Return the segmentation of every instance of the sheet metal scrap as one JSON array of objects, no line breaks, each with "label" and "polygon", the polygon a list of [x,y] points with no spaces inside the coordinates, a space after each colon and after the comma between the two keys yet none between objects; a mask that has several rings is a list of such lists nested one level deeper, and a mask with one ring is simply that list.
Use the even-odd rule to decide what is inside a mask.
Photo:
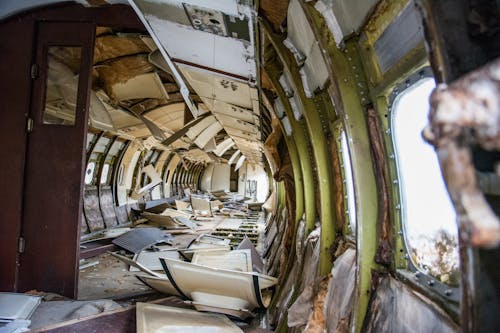
[{"label": "sheet metal scrap", "polygon": [[155,244],[162,242],[168,242],[172,240],[172,236],[157,228],[138,228],[130,231],[117,238],[112,241],[115,245],[119,246],[133,253],[138,253],[147,248]]},{"label": "sheet metal scrap", "polygon": [[500,151],[500,58],[480,69],[456,81],[449,86],[443,85],[438,86],[431,96],[431,110],[429,115],[430,125],[425,128],[423,134],[424,138],[436,148],[444,178],[458,214],[462,225],[462,235],[472,246],[489,248],[498,246],[500,242],[500,222],[479,188],[472,159],[472,148],[479,147],[487,151]]}]

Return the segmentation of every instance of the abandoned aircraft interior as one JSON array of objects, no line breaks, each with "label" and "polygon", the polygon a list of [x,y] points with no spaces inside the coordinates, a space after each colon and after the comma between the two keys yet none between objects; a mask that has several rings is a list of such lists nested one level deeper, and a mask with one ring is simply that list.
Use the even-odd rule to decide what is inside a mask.
[{"label": "abandoned aircraft interior", "polygon": [[494,0],[0,0],[0,136],[2,141],[0,183],[0,332],[257,332],[500,332],[500,1]]}]

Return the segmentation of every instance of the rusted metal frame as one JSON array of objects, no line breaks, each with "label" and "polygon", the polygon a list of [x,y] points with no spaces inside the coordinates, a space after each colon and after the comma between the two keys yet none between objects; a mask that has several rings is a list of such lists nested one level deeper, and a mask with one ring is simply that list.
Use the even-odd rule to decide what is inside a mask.
[{"label": "rusted metal frame", "polygon": [[363,324],[372,290],[371,285],[372,270],[379,268],[374,261],[377,243],[377,190],[374,172],[370,154],[370,146],[364,111],[364,105],[370,102],[367,95],[365,74],[360,60],[356,41],[351,40],[345,41],[345,50],[338,49],[326,24],[318,12],[309,4],[301,2],[321,49],[328,68],[331,82],[329,91],[335,105],[337,113],[344,123],[347,137],[351,139],[348,143],[352,162],[354,186],[357,197],[357,206],[356,213],[358,225],[356,239],[358,246],[356,281],[357,287],[352,324],[356,332],[360,332]]},{"label": "rusted metal frame", "polygon": [[303,89],[298,67],[293,57],[288,49],[282,43],[283,37],[273,33],[268,23],[262,20],[264,29],[284,67],[284,70],[292,82],[290,82],[299,101],[299,106],[302,110],[311,140],[313,153],[316,164],[320,196],[320,202],[321,210],[320,217],[322,230],[321,237],[320,274],[325,276],[330,270],[333,262],[332,257],[331,248],[335,240],[337,232],[335,223],[334,206],[333,200],[334,196],[333,189],[333,173],[329,162],[331,158],[327,142],[327,136],[324,131],[318,129],[323,128],[320,117],[312,100],[306,97]]},{"label": "rusted metal frame", "polygon": [[[443,174],[459,217],[459,244],[462,298],[460,303],[461,313],[461,325],[464,332],[486,331],[490,325],[498,325],[499,315],[491,313],[493,307],[486,305],[492,302],[498,302],[498,284],[484,282],[492,279],[489,272],[488,263],[497,261],[499,249],[491,250],[478,250],[471,242],[471,223],[461,201],[461,190],[458,181],[463,180],[462,190],[473,191],[465,196],[470,198],[475,192],[478,199],[481,195],[477,190],[475,176],[471,174],[471,148],[479,145],[475,136],[489,127],[487,122],[493,120],[485,115],[486,124],[477,133],[459,134],[467,130],[473,130],[479,123],[459,123],[468,117],[477,119],[477,113],[484,112],[485,105],[468,90],[466,83],[462,88],[458,82],[457,86],[452,86],[450,91],[439,89],[435,96],[431,97],[434,101],[434,109],[442,103],[442,109],[447,109],[446,99],[438,101],[448,94],[459,93],[457,111],[462,110],[459,115],[451,115],[455,122],[447,125],[458,132],[454,135],[444,132],[439,138],[441,142],[436,146]],[[493,19],[497,12],[496,8],[485,13],[478,11],[478,5],[498,5],[492,1],[481,2],[463,1],[450,3],[450,1],[420,0],[416,2],[422,14],[430,61],[438,81],[449,83],[455,80],[498,56],[498,18],[491,20],[484,20],[489,14]],[[480,102],[475,109],[467,107],[468,100]],[[437,128],[439,124],[436,118],[431,116],[432,127]],[[472,77],[461,79],[464,84],[467,80],[476,81],[473,73]],[[456,178],[451,175],[460,169],[464,170]],[[486,211],[483,198],[482,208],[478,207],[478,211]],[[496,24],[496,32],[492,31],[490,23]],[[475,28],[483,26],[478,33]],[[451,9],[442,12],[443,7]],[[480,76],[486,79],[484,71]],[[496,84],[498,88],[498,75]],[[452,183],[448,184],[448,178]]]},{"label": "rusted metal frame", "polygon": [[[292,127],[292,134],[297,148],[304,186],[304,197],[306,224],[306,234],[313,230],[316,219],[316,201],[314,185],[315,184],[311,162],[311,155],[308,146],[309,139],[308,134],[300,123],[296,121],[289,101],[283,89],[278,81],[278,72],[276,67],[268,63],[266,70],[273,86],[283,105],[287,116]],[[298,217],[302,219],[302,214]]]},{"label": "rusted metal frame", "polygon": [[[416,3],[422,15],[429,57],[438,82],[450,82],[470,71],[485,64],[498,55],[499,44],[498,39],[498,20],[497,16],[498,6],[494,1],[485,1],[479,2],[467,0],[417,0]],[[492,7],[488,14],[481,10],[480,5],[488,4]]]},{"label": "rusted metal frame", "polygon": [[367,110],[367,124],[370,141],[371,155],[372,158],[378,191],[378,200],[379,206],[377,220],[379,241],[375,259],[377,263],[387,266],[391,265],[393,261],[393,245],[392,222],[389,215],[390,209],[390,200],[389,193],[390,189],[389,182],[389,177],[387,173],[388,167],[386,160],[386,155],[380,122],[377,112],[374,108],[369,107]]},{"label": "rusted metal frame", "polygon": [[[498,128],[498,115],[500,111],[500,87],[498,73],[500,69],[500,62],[498,58],[486,66],[467,75],[448,86],[438,86],[431,96],[431,111],[429,116],[430,124],[424,131],[424,137],[435,146],[445,181],[456,210],[459,227],[459,240],[462,275],[462,295],[461,310],[462,328],[468,332],[483,330],[491,325],[499,325],[498,319],[492,318],[486,321],[481,321],[482,313],[492,311],[482,304],[487,298],[498,293],[498,285],[486,286],[479,281],[492,278],[486,274],[487,269],[481,261],[490,261],[494,258],[500,242],[500,220],[492,209],[479,187],[473,160],[473,149],[481,148],[491,152],[500,150],[500,132]],[[492,249],[480,253],[477,248]]]},{"label": "rusted metal frame", "polygon": [[332,130],[334,139],[335,140],[334,151],[332,151],[332,164],[336,175],[335,179],[336,185],[336,212],[339,225],[342,229],[343,233],[345,239],[354,240],[356,233],[356,229],[352,230],[350,226],[350,219],[348,209],[348,199],[349,201],[347,190],[345,160],[344,161],[343,149],[341,145],[341,135],[342,131],[346,133],[341,120],[337,120],[332,126]]}]

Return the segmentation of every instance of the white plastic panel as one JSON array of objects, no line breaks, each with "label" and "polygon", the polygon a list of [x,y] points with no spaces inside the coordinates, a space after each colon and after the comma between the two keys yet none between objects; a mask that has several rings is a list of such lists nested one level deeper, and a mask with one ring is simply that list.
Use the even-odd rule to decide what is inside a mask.
[{"label": "white plastic panel", "polygon": [[113,95],[119,100],[141,99],[146,98],[168,99],[168,95],[164,87],[158,74],[153,72],[153,73],[140,74],[122,83],[116,83],[111,88]]},{"label": "white plastic panel", "polygon": [[234,105],[249,109],[253,108],[252,100],[257,100],[257,93],[256,89],[251,87],[246,83],[229,77],[186,65],[179,65],[180,69],[183,74],[199,96],[224,102]]},{"label": "white plastic panel", "polygon": [[222,114],[248,122],[254,123],[258,123],[259,120],[258,117],[253,114],[251,110],[240,107],[223,102],[219,100],[213,100],[213,112],[220,114]]},{"label": "white plastic panel", "polygon": [[222,125],[218,122],[216,121],[208,127],[201,133],[199,135],[194,142],[198,147],[202,148],[206,146],[210,139],[212,139],[217,133],[223,129]]},{"label": "white plastic panel", "polygon": [[367,17],[379,0],[351,0],[347,1],[341,0],[321,0],[325,5],[325,7],[329,8],[331,12],[336,14],[335,16],[339,26],[344,36],[349,35],[359,30]]},{"label": "white plastic panel", "polygon": [[242,330],[225,316],[208,313],[203,313],[192,310],[147,303],[137,302],[137,333],[160,333],[164,332],[175,333],[189,332],[206,333],[243,333]]},{"label": "white plastic panel", "polygon": [[239,130],[254,134],[257,134],[259,131],[258,127],[255,124],[251,123],[225,115],[221,114],[217,114],[217,119],[221,122],[225,129],[226,128],[239,129]]},{"label": "white plastic panel", "polygon": [[235,151],[228,161],[229,166],[230,165],[234,163],[240,154],[241,153],[240,150],[236,150],[238,151]]},{"label": "white plastic panel", "polygon": [[214,169],[214,164],[210,164],[204,169],[200,182],[200,189],[203,191],[209,191],[211,188],[211,182],[212,176]]},{"label": "white plastic panel", "polygon": [[176,104],[171,104],[157,108],[146,113],[145,118],[152,121],[157,125],[161,127],[165,127],[169,129],[174,132],[180,129],[184,126],[184,117],[185,103],[174,103]]},{"label": "white plastic panel", "polygon": [[197,124],[192,127],[187,131],[186,136],[187,136],[192,140],[194,140],[200,133],[213,124],[217,121],[214,116],[208,116]]},{"label": "white plastic panel", "polygon": [[221,269],[225,269],[244,272],[252,272],[252,264],[251,251],[248,249],[244,250],[237,250],[225,252],[219,253],[221,252],[212,253],[214,252],[198,252],[194,254],[191,262],[194,264]]},{"label": "white plastic panel", "polygon": [[245,162],[246,158],[245,154],[244,156],[243,154],[238,160],[235,166],[235,169],[234,170],[236,171],[242,167],[244,162]]},{"label": "white plastic panel", "polygon": [[248,43],[238,39],[224,37],[198,30],[196,30],[191,27],[160,18],[153,13],[148,13],[144,13],[146,19],[171,58],[197,64],[206,67],[249,78],[255,78],[256,74],[255,63],[253,59],[253,49],[248,49],[244,46]]},{"label": "white plastic panel", "polygon": [[303,81],[307,85],[306,94],[311,98],[313,91],[324,86],[328,77],[328,70],[320,51],[319,46],[314,36],[312,29],[298,0],[292,0],[288,8],[287,33],[287,39],[289,43],[292,43],[295,48],[306,57],[303,70]]},{"label": "white plastic panel", "polygon": [[210,190],[214,191],[219,190],[229,191],[230,187],[230,165],[223,163],[214,164],[211,180],[211,186]]},{"label": "white plastic panel", "polygon": [[218,145],[214,151],[215,154],[220,157],[221,156],[228,150],[232,147],[233,147],[235,143],[234,142],[231,138],[228,138],[226,139]]}]

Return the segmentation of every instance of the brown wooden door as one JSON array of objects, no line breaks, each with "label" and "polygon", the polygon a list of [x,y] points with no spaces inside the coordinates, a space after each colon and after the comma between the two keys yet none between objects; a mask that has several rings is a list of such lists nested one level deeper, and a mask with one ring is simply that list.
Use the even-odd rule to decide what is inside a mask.
[{"label": "brown wooden door", "polygon": [[21,235],[24,240],[24,250],[20,251],[19,283],[18,287],[19,291],[35,289],[41,291],[54,292],[70,297],[76,297],[78,285],[79,241],[82,213],[82,199],[85,156],[85,144],[88,120],[88,109],[91,71],[95,26],[91,23],[40,22],[37,26],[37,40],[35,62],[37,66],[32,68],[33,84],[30,116],[32,123],[27,145],[23,210],[23,222]]}]

